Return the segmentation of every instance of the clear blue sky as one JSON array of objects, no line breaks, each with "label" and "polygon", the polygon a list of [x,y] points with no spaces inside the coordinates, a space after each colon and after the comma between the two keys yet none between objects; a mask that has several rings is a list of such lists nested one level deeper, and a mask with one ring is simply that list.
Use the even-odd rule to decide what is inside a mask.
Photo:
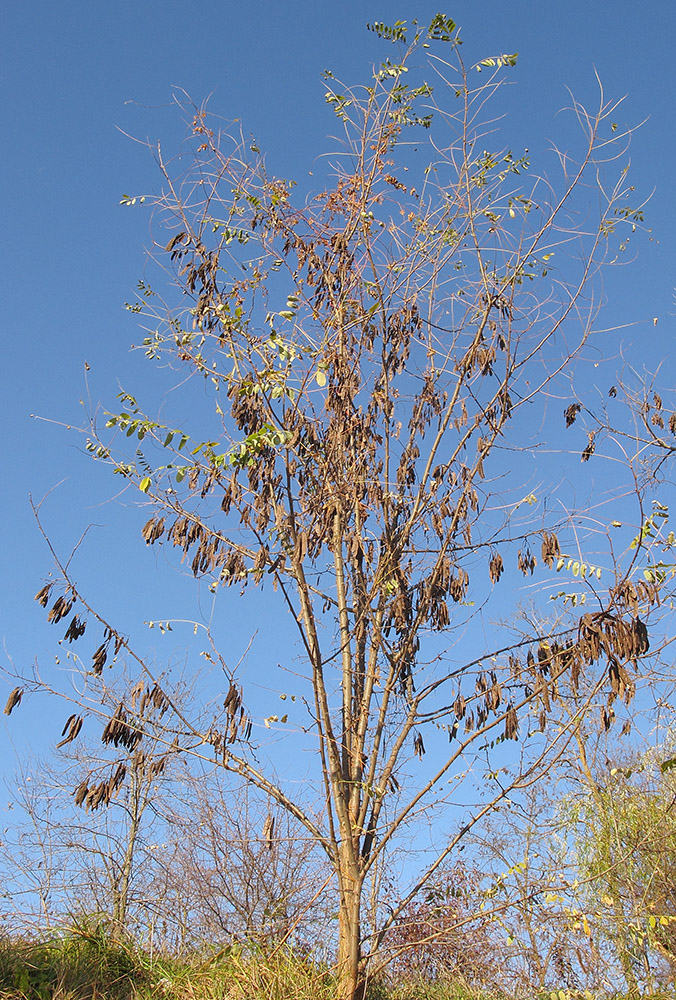
[{"label": "clear blue sky", "polygon": [[[674,155],[676,151],[676,7],[671,0],[548,3],[460,0],[443,8],[427,2],[285,2],[213,0],[97,3],[9,3],[3,15],[2,107],[3,362],[1,366],[3,489],[2,655],[25,671],[38,656],[46,674],[53,670],[54,635],[32,598],[50,567],[50,557],[34,525],[28,502],[60,483],[44,507],[45,523],[61,551],[67,551],[87,525],[94,524],[78,562],[77,578],[133,636],[144,618],[182,616],[186,599],[194,606],[194,584],[163,569],[138,539],[139,514],[109,500],[116,485],[81,453],[80,441],[56,425],[30,419],[33,413],[58,421],[80,423],[84,360],[91,366],[91,396],[111,405],[119,381],[132,392],[140,388],[149,371],[127,348],[137,337],[134,317],[123,310],[143,270],[150,218],[144,208],[119,206],[121,196],[156,192],[160,181],[148,150],[129,135],[176,150],[184,131],[172,100],[173,88],[183,88],[198,103],[210,95],[210,109],[254,132],[272,173],[305,181],[336,123],[323,101],[322,70],[327,67],[349,84],[365,81],[382,52],[365,22],[417,17],[423,23],[440,9],[461,24],[468,62],[501,52],[520,52],[510,95],[511,118],[507,134],[515,147],[541,151],[570,128],[558,110],[569,103],[568,87],[583,102],[597,101],[596,69],[608,97],[628,96],[617,117],[623,126],[645,122],[631,145],[632,175],[641,195],[655,191],[646,213],[653,240],[642,239],[638,264],[607,281],[607,324],[629,323],[625,340],[637,365],[673,355],[676,270]],[[39,750],[56,741],[65,708],[44,703],[15,712],[0,746],[29,739]],[[252,621],[233,624],[234,645],[243,646]],[[180,656],[180,638],[172,648]]]}]

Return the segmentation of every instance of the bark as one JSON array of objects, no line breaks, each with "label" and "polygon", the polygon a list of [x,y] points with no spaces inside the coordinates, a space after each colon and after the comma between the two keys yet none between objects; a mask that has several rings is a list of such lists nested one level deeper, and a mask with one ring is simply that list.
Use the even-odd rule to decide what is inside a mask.
[{"label": "bark", "polygon": [[119,938],[123,933],[125,928],[132,872],[134,861],[136,845],[140,829],[142,814],[146,804],[146,797],[141,790],[142,766],[134,765],[128,806],[129,812],[129,826],[125,854],[118,879],[113,887],[113,924],[114,932]]},{"label": "bark", "polygon": [[[337,963],[338,971],[338,1000],[363,1000],[365,993],[365,965],[361,952],[361,910],[362,880],[347,858],[347,862],[340,875],[339,934]],[[345,856],[341,853],[341,863]]]}]

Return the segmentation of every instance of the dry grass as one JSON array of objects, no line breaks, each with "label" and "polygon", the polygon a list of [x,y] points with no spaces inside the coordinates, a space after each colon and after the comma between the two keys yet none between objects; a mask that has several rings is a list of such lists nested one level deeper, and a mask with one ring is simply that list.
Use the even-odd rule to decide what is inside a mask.
[{"label": "dry grass", "polygon": [[267,956],[257,949],[226,949],[214,955],[195,954],[188,959],[153,958],[130,942],[114,942],[101,925],[88,926],[80,924],[60,934],[35,938],[6,936],[0,939],[0,997],[4,1000],[156,1000],[314,1000],[335,1000],[334,980],[329,972],[286,950]]}]

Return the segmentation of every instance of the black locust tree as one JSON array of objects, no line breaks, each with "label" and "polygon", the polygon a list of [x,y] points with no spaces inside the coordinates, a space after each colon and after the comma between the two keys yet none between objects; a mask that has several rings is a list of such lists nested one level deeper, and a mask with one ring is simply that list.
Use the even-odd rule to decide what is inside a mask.
[{"label": "black locust tree", "polygon": [[[422,887],[452,859],[466,833],[505,798],[537,780],[564,753],[578,720],[549,725],[558,712],[557,689],[589,674],[595,696],[603,689],[602,725],[611,725],[616,699],[630,699],[661,581],[639,576],[641,545],[616,559],[595,514],[543,502],[548,470],[544,456],[535,481],[529,455],[541,445],[556,450],[577,481],[603,458],[573,424],[581,408],[565,377],[583,367],[597,312],[593,279],[641,218],[621,160],[629,136],[615,125],[616,107],[602,100],[594,114],[574,103],[581,139],[578,155],[561,151],[547,179],[532,176],[528,154],[501,148],[492,104],[517,57],[499,54],[466,68],[455,23],[440,14],[429,24],[370,25],[389,53],[365,88],[347,89],[326,72],[327,98],[340,130],[324,191],[299,196],[294,183],[270,175],[255,142],[218,127],[203,108],[192,109],[188,151],[172,162],[154,151],[166,186],[155,204],[155,253],[163,285],[144,280],[135,310],[144,317],[146,357],[172,375],[187,397],[198,384],[195,423],[176,426],[145,412],[137,393],[121,393],[121,407],[85,427],[89,452],[123,478],[150,514],[142,532],[147,544],[176,550],[217,595],[215,619],[245,612],[252,589],[265,587],[266,601],[286,609],[295,638],[275,634],[275,657],[296,672],[295,716],[260,718],[251,713],[251,688],[261,677],[247,659],[237,671],[212,631],[211,663],[227,677],[222,712],[206,720],[178,707],[167,689],[175,747],[216,760],[290,812],[326,854],[338,896],[337,967],[342,998],[356,998],[379,965],[379,945]],[[93,606],[68,570],[41,598],[53,623],[68,619],[70,635],[97,621],[105,631],[91,666],[92,684],[116,651],[135,664],[151,690],[157,680],[130,638]],[[510,629],[519,610],[517,579],[543,579],[559,570],[582,590],[552,622]],[[295,722],[293,749],[315,747],[316,785],[306,798],[300,785],[276,777],[264,738]],[[422,822],[427,830],[421,867],[387,908],[378,902],[378,884],[399,843],[411,846]],[[637,510],[646,501],[629,451],[607,467],[635,492]],[[143,731],[133,703],[120,705],[115,726]],[[581,698],[580,714],[595,701]]]}]

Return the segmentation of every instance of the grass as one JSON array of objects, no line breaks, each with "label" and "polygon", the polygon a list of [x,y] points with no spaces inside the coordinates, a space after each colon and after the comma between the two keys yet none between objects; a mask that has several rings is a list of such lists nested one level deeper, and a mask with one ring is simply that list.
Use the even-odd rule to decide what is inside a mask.
[{"label": "grass", "polygon": [[0,996],[7,999],[42,1000],[131,1000],[137,996],[136,985],[140,980],[138,964],[130,947],[111,941],[103,927],[75,925],[68,933],[39,939],[2,937],[0,941]]},{"label": "grass", "polygon": [[[151,956],[131,941],[115,941],[104,924],[82,922],[61,933],[33,938],[5,935],[0,937],[0,1000],[179,1000],[337,1000],[336,982],[329,970],[289,950],[278,950],[268,954],[256,947],[230,947],[211,954],[197,952],[185,959]],[[388,987],[374,982],[370,984],[366,1000],[505,1000],[474,990],[460,980],[430,983],[402,980]],[[552,1000],[560,996],[572,1000],[572,995],[563,992],[559,994],[544,992],[540,1000]],[[650,1000],[676,1000],[676,993],[670,989]],[[639,1000],[617,996],[616,1000]]]},{"label": "grass", "polygon": [[110,937],[104,925],[89,926],[80,924],[65,932],[48,937],[35,938],[3,936],[0,940],[0,999],[5,1000],[156,1000],[336,1000],[335,981],[329,972],[286,950],[267,956],[257,949],[225,949],[214,955],[195,954],[186,960],[155,957],[152,961],[147,953],[130,942],[117,942]]}]

